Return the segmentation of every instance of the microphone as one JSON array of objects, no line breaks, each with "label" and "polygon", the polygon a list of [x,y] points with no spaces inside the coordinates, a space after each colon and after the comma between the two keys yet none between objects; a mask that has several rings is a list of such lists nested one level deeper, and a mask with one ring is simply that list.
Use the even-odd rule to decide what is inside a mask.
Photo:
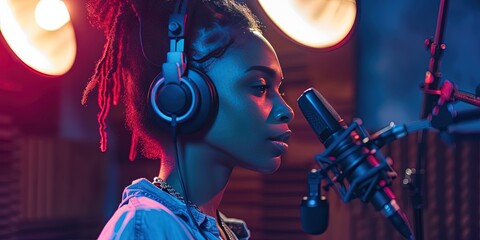
[{"label": "microphone", "polygon": [[315,169],[312,169],[308,176],[308,196],[306,196],[302,199],[301,208],[301,221],[303,230],[307,233],[312,234],[321,234],[326,231],[328,226],[329,212],[329,206],[328,201],[325,196],[320,196],[321,173]]},{"label": "microphone", "polygon": [[333,187],[344,203],[358,197],[362,202],[371,202],[374,208],[382,213],[406,239],[415,239],[406,216],[397,204],[395,196],[389,187],[392,179],[385,172],[393,171],[387,163],[381,151],[369,142],[368,134],[358,119],[349,127],[319,92],[310,87],[301,95],[297,101],[302,112],[312,129],[326,149],[322,154],[316,156],[316,160],[320,164],[323,177],[329,182],[328,187]]}]

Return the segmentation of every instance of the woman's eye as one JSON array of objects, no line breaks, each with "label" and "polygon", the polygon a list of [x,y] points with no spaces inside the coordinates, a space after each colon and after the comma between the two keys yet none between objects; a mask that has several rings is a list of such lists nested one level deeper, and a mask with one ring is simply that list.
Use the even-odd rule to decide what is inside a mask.
[{"label": "woman's eye", "polygon": [[258,88],[261,93],[265,93],[268,87],[267,85],[262,85],[258,87]]},{"label": "woman's eye", "polygon": [[266,93],[266,92],[269,87],[268,85],[256,85],[258,86],[254,86],[254,88],[256,92],[258,95],[262,95]]}]

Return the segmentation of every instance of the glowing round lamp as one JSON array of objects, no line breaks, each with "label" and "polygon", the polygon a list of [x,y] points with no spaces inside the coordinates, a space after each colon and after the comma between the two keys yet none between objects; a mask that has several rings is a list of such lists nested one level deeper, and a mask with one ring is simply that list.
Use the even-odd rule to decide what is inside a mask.
[{"label": "glowing round lamp", "polygon": [[8,45],[21,61],[34,70],[46,75],[57,76],[65,74],[73,65],[75,58],[77,49],[74,30],[71,22],[69,13],[63,1],[57,0],[0,0],[0,31]]},{"label": "glowing round lamp", "polygon": [[268,16],[278,27],[283,33],[296,42],[302,45],[314,48],[330,48],[337,47],[344,43],[347,39],[354,26],[357,13],[357,8],[355,0],[259,0],[258,2]]}]

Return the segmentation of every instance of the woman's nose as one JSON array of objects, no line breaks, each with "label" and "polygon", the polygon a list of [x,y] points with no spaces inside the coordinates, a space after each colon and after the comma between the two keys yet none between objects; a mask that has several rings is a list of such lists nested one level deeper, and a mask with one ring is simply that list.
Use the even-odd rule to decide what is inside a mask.
[{"label": "woman's nose", "polygon": [[274,117],[277,122],[284,123],[288,123],[292,121],[294,117],[294,113],[291,107],[282,99],[281,98],[279,104],[277,104],[276,109],[276,111]]}]

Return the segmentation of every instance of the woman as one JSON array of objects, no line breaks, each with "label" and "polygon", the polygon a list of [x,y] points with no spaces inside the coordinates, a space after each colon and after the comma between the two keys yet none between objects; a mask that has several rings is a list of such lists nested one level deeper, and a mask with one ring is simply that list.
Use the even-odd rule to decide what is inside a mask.
[{"label": "woman", "polygon": [[[94,87],[98,86],[100,111],[98,119],[100,125],[101,149],[105,152],[107,144],[105,119],[111,104],[118,104],[121,85],[125,89],[123,98],[126,109],[126,121],[132,132],[131,159],[138,148],[145,157],[161,160],[159,175],[153,180],[139,179],[125,189],[121,205],[104,228],[99,238],[104,239],[120,238],[163,239],[248,239],[249,233],[242,221],[227,219],[217,210],[234,167],[241,167],[264,173],[271,173],[278,169],[282,155],[288,148],[287,142],[291,132],[287,125],[295,117],[292,110],[283,99],[280,87],[283,77],[281,68],[274,50],[261,33],[258,22],[248,8],[231,0],[213,1],[207,0],[190,2],[185,38],[185,50],[188,68],[196,69],[211,80],[211,107],[205,120],[191,131],[189,122],[177,122],[175,113],[168,122],[156,111],[175,100],[170,100],[163,75],[155,76],[164,69],[161,64],[169,61],[164,58],[172,47],[167,36],[170,14],[177,8],[174,1],[136,0],[98,0],[89,2],[89,11],[92,22],[103,30],[107,37],[104,53],[97,66],[96,72],[85,90],[83,102]],[[180,62],[176,68],[180,73],[183,69]]]}]

